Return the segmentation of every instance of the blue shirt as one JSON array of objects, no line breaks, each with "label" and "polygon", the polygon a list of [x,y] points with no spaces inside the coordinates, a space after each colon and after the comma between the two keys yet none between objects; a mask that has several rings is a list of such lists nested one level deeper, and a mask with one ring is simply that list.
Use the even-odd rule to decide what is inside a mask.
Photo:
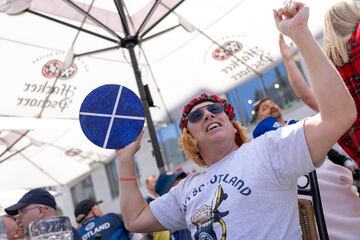
[{"label": "blue shirt", "polygon": [[130,234],[125,228],[122,216],[114,213],[109,213],[100,217],[93,217],[86,220],[82,225],[79,230],[80,235],[82,240],[94,240],[96,236],[101,236],[101,240],[126,240],[130,239]]},{"label": "blue shirt", "polygon": [[171,239],[176,240],[190,240],[192,239],[191,234],[191,232],[187,229],[183,229],[185,230],[180,230],[173,233]]},{"label": "blue shirt", "polygon": [[81,240],[81,237],[78,230],[73,227],[72,226],[73,238],[75,240]]},{"label": "blue shirt", "polygon": [[[282,127],[281,123],[277,122],[276,119],[270,116],[271,117],[268,117],[259,122],[253,131],[253,137],[256,138],[260,136],[269,131],[276,130],[281,127]],[[289,120],[287,123],[287,125],[295,124],[298,121],[294,120]]]}]

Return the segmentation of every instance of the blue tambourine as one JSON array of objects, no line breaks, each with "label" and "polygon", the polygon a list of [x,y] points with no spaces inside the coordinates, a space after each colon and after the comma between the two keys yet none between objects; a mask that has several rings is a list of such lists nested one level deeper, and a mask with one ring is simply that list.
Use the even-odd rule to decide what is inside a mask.
[{"label": "blue tambourine", "polygon": [[97,146],[108,149],[115,149],[122,148],[135,141],[140,134],[144,126],[145,118],[143,105],[137,95],[129,89],[120,85],[110,84],[98,87],[89,93],[85,98],[80,108],[79,119],[82,130],[88,139]]}]

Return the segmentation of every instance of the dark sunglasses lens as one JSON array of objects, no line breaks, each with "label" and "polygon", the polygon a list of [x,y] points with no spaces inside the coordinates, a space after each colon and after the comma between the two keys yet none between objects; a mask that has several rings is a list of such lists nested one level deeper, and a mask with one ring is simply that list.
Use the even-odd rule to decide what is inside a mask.
[{"label": "dark sunglasses lens", "polygon": [[[195,123],[199,121],[203,118],[204,111],[203,108],[201,108],[189,113],[189,114],[187,118],[189,122]],[[210,112],[214,114],[218,114],[224,111],[224,107],[222,104],[216,103],[215,104],[211,104],[207,106],[206,105],[206,109]]]},{"label": "dark sunglasses lens", "polygon": [[190,113],[189,113],[188,117],[188,121],[193,122],[191,123],[195,123],[201,120],[203,116],[203,110],[201,109],[199,109],[194,111]]},{"label": "dark sunglasses lens", "polygon": [[222,104],[215,103],[215,104],[208,105],[207,107],[208,111],[214,114],[218,114],[224,111],[224,108]]}]

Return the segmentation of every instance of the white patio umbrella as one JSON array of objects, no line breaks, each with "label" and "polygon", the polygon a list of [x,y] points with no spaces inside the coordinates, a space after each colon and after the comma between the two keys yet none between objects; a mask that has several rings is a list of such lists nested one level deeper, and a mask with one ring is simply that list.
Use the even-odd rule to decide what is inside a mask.
[{"label": "white patio umbrella", "polygon": [[[2,76],[0,102],[1,116],[6,117],[37,117],[46,118],[77,119],[82,100],[93,89],[103,84],[114,83],[123,85],[138,93],[145,106],[148,125],[159,169],[163,168],[152,122],[166,122],[178,120],[180,114],[180,107],[190,98],[204,91],[222,94],[238,85],[255,77],[261,77],[263,72],[275,65],[280,59],[278,48],[278,33],[274,23],[272,9],[282,6],[282,0],[267,1],[263,0],[222,0],[152,1],[147,0],[137,1],[93,1],[87,0],[74,2],[69,0],[1,0],[0,9],[5,14],[0,14],[0,76]],[[310,28],[316,35],[321,32],[324,13],[327,7],[336,1],[307,1],[310,8]],[[148,85],[152,98],[147,94],[144,84]],[[157,107],[149,108],[152,104],[152,100]],[[54,20],[45,21],[43,17]],[[84,17],[88,11],[90,16]],[[120,18],[119,12],[125,16]]]},{"label": "white patio umbrella", "polygon": [[3,150],[13,145],[6,153],[1,156],[0,165],[0,190],[9,189],[27,188],[28,189],[47,186],[65,186],[81,178],[92,170],[92,167],[96,167],[97,163],[104,163],[113,157],[114,153],[94,146],[88,141],[87,141],[79,128],[73,128],[68,130],[54,131],[44,130],[31,131],[21,138],[26,131],[15,130],[9,131],[2,131],[0,137],[0,148]]}]

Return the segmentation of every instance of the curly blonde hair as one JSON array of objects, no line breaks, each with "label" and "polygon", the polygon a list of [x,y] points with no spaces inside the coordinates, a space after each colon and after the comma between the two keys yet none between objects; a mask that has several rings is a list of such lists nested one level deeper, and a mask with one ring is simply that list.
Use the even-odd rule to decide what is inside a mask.
[{"label": "curly blonde hair", "polygon": [[[182,131],[182,134],[179,139],[180,148],[184,153],[187,159],[189,159],[193,161],[198,165],[202,167],[206,167],[207,166],[205,162],[202,158],[200,154],[200,150],[198,145],[196,139],[193,138],[186,127],[184,127]],[[240,147],[243,143],[246,143],[248,139],[247,140],[246,132],[244,127],[242,127],[240,123],[234,120],[231,122],[235,129],[237,129],[237,133],[235,135],[235,140],[236,144]]]}]

